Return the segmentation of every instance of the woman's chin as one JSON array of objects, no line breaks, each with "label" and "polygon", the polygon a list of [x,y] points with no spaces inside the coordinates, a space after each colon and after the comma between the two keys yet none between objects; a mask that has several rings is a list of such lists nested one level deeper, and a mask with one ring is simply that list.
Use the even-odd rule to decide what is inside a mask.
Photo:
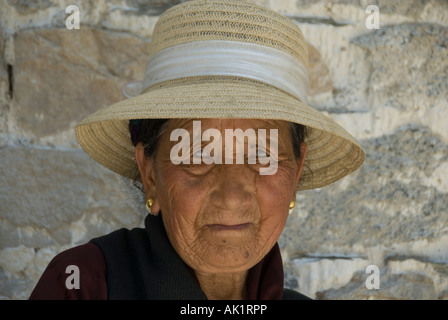
[{"label": "woman's chin", "polygon": [[230,273],[246,271],[254,266],[257,262],[257,257],[261,256],[248,246],[221,245],[205,251],[208,252],[201,256],[202,263],[194,269],[201,272],[208,273]]}]

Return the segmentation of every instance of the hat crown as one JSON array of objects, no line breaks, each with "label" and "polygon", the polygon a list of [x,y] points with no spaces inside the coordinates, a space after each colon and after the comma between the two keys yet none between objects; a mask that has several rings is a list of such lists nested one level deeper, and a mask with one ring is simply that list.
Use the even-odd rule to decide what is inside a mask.
[{"label": "hat crown", "polygon": [[239,0],[224,1],[220,0],[192,0],[168,9],[159,18],[154,29],[150,51],[151,55],[170,47],[197,41],[216,40],[238,41],[266,46],[283,51],[298,59],[308,69],[308,54],[307,45],[299,28],[289,19],[271,10]]}]

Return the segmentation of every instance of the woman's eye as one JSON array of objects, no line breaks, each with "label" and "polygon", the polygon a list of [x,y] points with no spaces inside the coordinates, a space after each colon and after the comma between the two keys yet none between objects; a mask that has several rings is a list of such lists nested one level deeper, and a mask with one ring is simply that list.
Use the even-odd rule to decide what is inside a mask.
[{"label": "woman's eye", "polygon": [[270,153],[264,149],[259,149],[261,150],[258,150],[257,154],[257,158],[267,158],[265,157],[269,158],[270,157]]},{"label": "woman's eye", "polygon": [[213,158],[208,154],[206,152],[205,154],[203,149],[193,152],[192,159],[191,163],[195,165],[208,165],[212,164],[213,160]]},{"label": "woman's eye", "polygon": [[193,158],[192,163],[195,164],[205,164],[209,165],[213,163],[214,159],[214,158],[209,155],[206,151],[205,154],[203,148],[202,150],[198,150],[193,153]]},{"label": "woman's eye", "polygon": [[197,150],[197,151],[193,153],[193,157],[201,158],[202,156],[202,150]]}]

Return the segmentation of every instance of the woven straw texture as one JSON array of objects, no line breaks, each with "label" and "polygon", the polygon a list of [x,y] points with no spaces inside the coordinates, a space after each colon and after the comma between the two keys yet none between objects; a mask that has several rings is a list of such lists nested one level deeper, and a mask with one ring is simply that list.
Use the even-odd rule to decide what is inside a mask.
[{"label": "woven straw texture", "polygon": [[[308,127],[307,145],[308,149],[304,169],[297,190],[312,189],[322,187],[338,180],[359,168],[364,160],[365,155],[362,149],[349,133],[329,118],[290,95],[267,84],[243,78],[216,76],[197,77],[177,79],[152,86],[139,96],[121,101],[103,109],[87,117],[76,128],[76,135],[81,146],[96,161],[120,175],[133,179],[136,167],[133,147],[128,129],[129,119],[160,118],[235,118],[283,120],[302,124]],[[307,45],[299,28],[290,20],[270,10],[241,1],[195,0],[174,7],[166,11],[158,20],[154,32],[150,51],[150,55],[171,46],[194,41],[209,40],[224,40],[241,41],[269,46],[288,53],[298,58],[304,65],[308,66]]]}]

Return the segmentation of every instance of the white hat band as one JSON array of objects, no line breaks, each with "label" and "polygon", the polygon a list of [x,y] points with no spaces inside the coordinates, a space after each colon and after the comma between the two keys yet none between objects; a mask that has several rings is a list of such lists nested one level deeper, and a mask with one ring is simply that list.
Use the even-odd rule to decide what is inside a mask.
[{"label": "white hat band", "polygon": [[307,70],[300,60],[282,51],[269,47],[251,43],[221,40],[209,40],[186,43],[164,49],[151,56],[145,69],[144,81],[138,81],[127,84],[123,89],[123,94],[127,97],[137,96],[150,87],[163,82],[187,77],[204,76],[232,76],[246,78],[259,81],[271,85],[292,95],[307,104],[309,81]]}]

